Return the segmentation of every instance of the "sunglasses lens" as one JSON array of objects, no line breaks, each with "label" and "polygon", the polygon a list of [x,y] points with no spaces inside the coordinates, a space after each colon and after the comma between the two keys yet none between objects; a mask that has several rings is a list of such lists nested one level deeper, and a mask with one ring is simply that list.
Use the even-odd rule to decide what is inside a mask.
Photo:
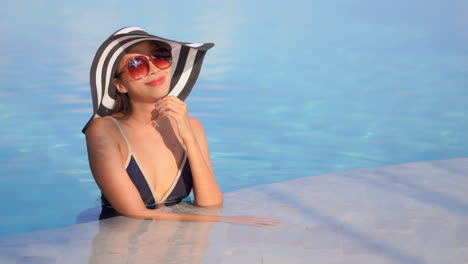
[{"label": "sunglasses lens", "polygon": [[[136,56],[131,58],[128,64],[128,71],[131,76],[136,80],[141,79],[148,75],[149,71],[149,62],[146,56]],[[163,47],[159,47],[153,51],[151,56],[151,60],[156,67],[163,70],[169,68],[172,64],[172,60],[171,51],[167,48]]]},{"label": "sunglasses lens", "polygon": [[131,59],[128,63],[128,70],[131,76],[136,79],[140,79],[144,77],[148,74],[148,60],[143,56],[136,56]]},{"label": "sunglasses lens", "polygon": [[160,69],[165,69],[169,68],[172,64],[172,58],[170,50],[164,47],[160,47],[155,50],[154,51],[151,57],[152,60],[156,67]]}]

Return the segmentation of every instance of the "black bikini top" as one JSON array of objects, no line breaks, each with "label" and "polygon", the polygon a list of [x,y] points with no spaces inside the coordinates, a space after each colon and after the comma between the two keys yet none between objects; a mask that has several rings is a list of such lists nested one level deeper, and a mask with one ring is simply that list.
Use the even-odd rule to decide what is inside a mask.
[{"label": "black bikini top", "polygon": [[[131,151],[131,147],[127,138],[119,123],[115,118],[111,117],[111,119],[115,122],[127,144],[128,152],[129,152],[126,164],[126,170],[133,183],[139,192],[142,199],[148,209],[155,209],[162,204],[169,206],[179,203],[189,195],[193,187],[193,182],[191,170],[186,151],[181,165],[170,187],[165,194],[161,195],[159,201],[156,200],[156,193],[148,182],[149,182],[140,168],[137,160]],[[101,197],[102,205],[104,207],[112,208],[112,206],[102,193]]]}]

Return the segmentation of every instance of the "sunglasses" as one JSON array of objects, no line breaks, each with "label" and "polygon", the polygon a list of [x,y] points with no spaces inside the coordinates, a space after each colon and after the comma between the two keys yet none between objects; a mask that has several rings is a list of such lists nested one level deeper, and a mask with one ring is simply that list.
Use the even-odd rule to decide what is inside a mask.
[{"label": "sunglasses", "polygon": [[159,47],[152,51],[150,57],[145,56],[141,55],[135,56],[130,59],[127,64],[127,71],[120,72],[116,75],[116,79],[120,77],[120,75],[128,71],[130,75],[136,80],[142,79],[148,75],[150,68],[149,62],[151,61],[156,67],[162,70],[169,68],[172,64],[172,59],[171,52],[168,48],[164,47]]}]

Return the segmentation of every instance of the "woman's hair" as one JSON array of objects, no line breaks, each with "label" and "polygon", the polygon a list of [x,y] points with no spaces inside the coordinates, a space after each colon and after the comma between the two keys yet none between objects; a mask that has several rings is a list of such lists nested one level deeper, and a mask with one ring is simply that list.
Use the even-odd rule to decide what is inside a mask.
[{"label": "woman's hair", "polygon": [[[126,114],[130,114],[132,110],[131,107],[130,99],[128,95],[128,93],[122,93],[117,89],[115,89],[115,102],[112,109],[111,114],[121,113]],[[114,77],[119,82],[121,82],[120,78],[121,74],[117,72],[116,72]],[[131,47],[129,47],[123,52],[127,54]],[[119,59],[116,63],[116,65],[119,65],[121,59]],[[114,85],[115,87],[115,82],[116,80],[114,80]]]},{"label": "woman's hair", "polygon": [[130,114],[132,111],[131,105],[129,97],[127,93],[121,93],[118,91],[116,91],[115,102],[114,106],[113,106],[111,114],[119,113]]}]

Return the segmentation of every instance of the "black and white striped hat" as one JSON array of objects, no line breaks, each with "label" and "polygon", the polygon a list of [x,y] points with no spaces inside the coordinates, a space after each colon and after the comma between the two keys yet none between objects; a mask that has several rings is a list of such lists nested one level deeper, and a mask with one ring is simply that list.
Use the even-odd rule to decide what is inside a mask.
[{"label": "black and white striped hat", "polygon": [[183,100],[187,98],[193,87],[198,77],[206,51],[215,45],[212,43],[188,43],[171,40],[152,35],[137,27],[125,27],[112,34],[99,48],[94,58],[90,72],[90,81],[93,103],[93,115],[83,129],[83,133],[90,121],[95,118],[110,115],[115,102],[116,88],[113,81],[118,64],[127,50],[140,42],[149,40],[172,46],[171,47],[173,62],[171,67],[172,77],[169,95],[176,96]]}]

